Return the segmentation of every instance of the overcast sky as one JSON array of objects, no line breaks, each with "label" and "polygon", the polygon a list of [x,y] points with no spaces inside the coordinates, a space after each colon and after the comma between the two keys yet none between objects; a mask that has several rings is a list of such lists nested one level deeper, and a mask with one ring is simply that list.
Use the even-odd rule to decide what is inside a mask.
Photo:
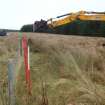
[{"label": "overcast sky", "polygon": [[105,11],[105,0],[0,0],[0,28],[18,29],[20,29],[22,25],[27,24],[33,23],[36,20],[40,20],[41,18],[46,20],[47,19],[55,17],[61,15],[71,12],[80,11],[80,10],[93,11]]}]

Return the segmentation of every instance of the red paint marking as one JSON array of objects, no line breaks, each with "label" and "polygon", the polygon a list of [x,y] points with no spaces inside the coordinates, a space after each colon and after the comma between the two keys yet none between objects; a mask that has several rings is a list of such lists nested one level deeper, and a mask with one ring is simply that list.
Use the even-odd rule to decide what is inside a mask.
[{"label": "red paint marking", "polygon": [[31,93],[31,85],[30,74],[30,70],[29,66],[30,66],[28,63],[28,42],[26,36],[23,36],[22,41],[22,47],[24,51],[24,59],[25,69],[26,83],[29,89],[29,93]]}]

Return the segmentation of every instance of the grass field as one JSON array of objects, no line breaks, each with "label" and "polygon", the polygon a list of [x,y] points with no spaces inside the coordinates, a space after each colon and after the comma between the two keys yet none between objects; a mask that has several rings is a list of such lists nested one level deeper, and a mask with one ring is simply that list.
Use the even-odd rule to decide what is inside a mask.
[{"label": "grass field", "polygon": [[[31,33],[23,33],[23,35],[27,35],[29,39],[30,49],[31,53],[30,54],[30,63],[31,73],[32,91],[32,95],[28,95],[26,86],[25,81],[24,65],[22,65],[18,75],[15,94],[16,96],[16,105],[105,105],[105,45],[105,39],[103,38],[91,37],[69,36],[44,34],[36,33],[37,34]],[[9,33],[12,35],[2,38],[0,38],[0,62],[1,60],[0,67],[0,91],[0,97],[0,105],[8,105],[7,86],[8,86],[7,79],[7,59],[15,57],[18,46],[18,42],[17,37],[18,33]]]}]

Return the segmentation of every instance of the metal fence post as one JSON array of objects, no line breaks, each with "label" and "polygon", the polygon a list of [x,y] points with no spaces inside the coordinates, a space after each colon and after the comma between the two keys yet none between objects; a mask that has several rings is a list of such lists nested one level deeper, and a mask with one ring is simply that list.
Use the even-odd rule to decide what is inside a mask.
[{"label": "metal fence post", "polygon": [[14,65],[12,59],[10,59],[8,65],[8,84],[9,98],[9,105],[15,105],[15,85],[14,87],[15,76]]}]

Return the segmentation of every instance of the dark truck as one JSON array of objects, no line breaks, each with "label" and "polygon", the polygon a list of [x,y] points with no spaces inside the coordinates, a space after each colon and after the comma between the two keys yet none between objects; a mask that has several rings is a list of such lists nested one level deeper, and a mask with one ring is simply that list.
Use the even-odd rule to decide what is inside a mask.
[{"label": "dark truck", "polygon": [[6,30],[0,30],[0,36],[6,36],[7,34]]}]

